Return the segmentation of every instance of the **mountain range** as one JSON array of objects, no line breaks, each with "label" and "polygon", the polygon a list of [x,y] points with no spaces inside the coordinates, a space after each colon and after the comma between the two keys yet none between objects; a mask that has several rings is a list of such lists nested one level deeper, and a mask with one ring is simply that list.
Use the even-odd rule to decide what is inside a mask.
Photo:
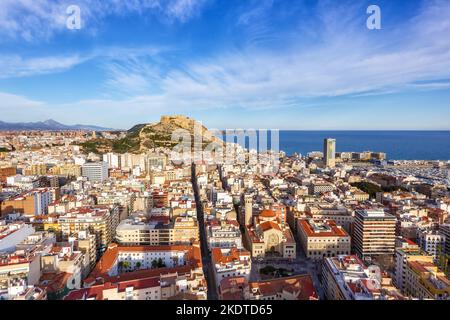
[{"label": "mountain range", "polygon": [[39,130],[51,131],[64,130],[76,130],[99,131],[112,131],[116,129],[114,129],[91,125],[85,125],[81,124],[69,125],[62,124],[54,120],[50,119],[49,120],[37,122],[29,122],[11,123],[0,121],[0,131],[6,131]]}]

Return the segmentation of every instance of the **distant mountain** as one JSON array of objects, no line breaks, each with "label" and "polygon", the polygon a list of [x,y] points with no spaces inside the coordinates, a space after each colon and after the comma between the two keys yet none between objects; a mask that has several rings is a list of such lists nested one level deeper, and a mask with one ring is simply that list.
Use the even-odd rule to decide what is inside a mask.
[{"label": "distant mountain", "polygon": [[116,129],[107,128],[91,125],[84,125],[80,124],[72,125],[68,125],[62,124],[54,120],[50,119],[49,120],[38,122],[14,123],[9,123],[0,121],[0,131],[11,131],[34,130],[40,130],[55,131],[62,130],[60,131],[69,130],[76,130],[99,131],[111,131]]}]

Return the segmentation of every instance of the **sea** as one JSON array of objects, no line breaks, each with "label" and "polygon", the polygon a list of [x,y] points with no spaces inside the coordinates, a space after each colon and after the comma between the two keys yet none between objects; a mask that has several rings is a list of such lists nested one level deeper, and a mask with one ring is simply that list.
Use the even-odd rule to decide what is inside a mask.
[{"label": "sea", "polygon": [[[361,152],[365,151],[382,152],[387,153],[387,159],[392,160],[450,160],[450,131],[290,131],[279,130],[279,149],[290,155],[297,153],[305,155],[309,152],[323,150],[323,139],[330,138],[336,139],[336,152]],[[270,133],[266,134],[269,148],[270,148]]]},{"label": "sea", "polygon": [[389,160],[450,160],[450,131],[280,131],[279,135],[280,149],[290,155],[296,152],[301,154],[305,154],[311,151],[323,151],[323,138],[332,138],[336,139],[336,152],[343,152],[348,151],[357,152],[368,151],[381,152],[385,152]]}]

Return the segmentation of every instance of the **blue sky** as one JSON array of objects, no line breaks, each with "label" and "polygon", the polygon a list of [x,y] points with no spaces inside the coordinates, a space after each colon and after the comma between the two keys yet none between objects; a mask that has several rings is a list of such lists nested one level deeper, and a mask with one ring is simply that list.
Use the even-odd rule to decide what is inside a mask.
[{"label": "blue sky", "polygon": [[[368,1],[270,0],[1,0],[0,5],[0,120],[13,122],[52,119],[69,124],[82,123],[127,129],[136,123],[157,121],[162,114],[182,114],[194,117],[210,128],[266,128],[289,129],[450,129],[450,0],[372,0]],[[74,4],[80,6],[82,23],[80,31],[66,28],[67,7]],[[381,8],[381,30],[368,30],[366,8],[373,3]]]}]

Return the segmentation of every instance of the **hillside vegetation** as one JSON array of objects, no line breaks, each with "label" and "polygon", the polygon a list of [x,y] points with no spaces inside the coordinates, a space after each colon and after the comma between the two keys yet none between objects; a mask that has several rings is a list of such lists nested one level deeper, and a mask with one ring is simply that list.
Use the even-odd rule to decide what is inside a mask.
[{"label": "hillside vegetation", "polygon": [[172,134],[175,130],[182,129],[187,131],[191,136],[192,144],[194,140],[194,129],[196,128],[202,137],[203,143],[203,147],[214,141],[220,143],[224,142],[215,136],[205,127],[198,122],[185,116],[162,116],[159,122],[151,124],[137,124],[127,131],[127,135],[123,138],[114,140],[102,139],[92,139],[80,145],[85,153],[93,152],[100,154],[109,152],[122,153],[139,153],[151,149],[161,147],[173,148],[180,141],[172,141]]}]

